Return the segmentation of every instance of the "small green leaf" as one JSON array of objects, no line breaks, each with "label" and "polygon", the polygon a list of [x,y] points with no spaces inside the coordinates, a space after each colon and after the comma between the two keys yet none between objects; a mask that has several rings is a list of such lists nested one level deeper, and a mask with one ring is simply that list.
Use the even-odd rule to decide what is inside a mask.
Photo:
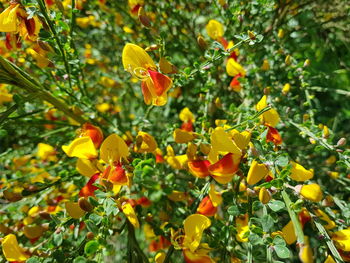
[{"label": "small green leaf", "polygon": [[285,241],[281,236],[277,235],[273,240],[273,244],[276,245],[282,246],[286,246],[286,242]]},{"label": "small green leaf", "polygon": [[233,216],[237,216],[240,215],[240,212],[237,206],[230,206],[227,210],[228,214]]},{"label": "small green leaf", "polygon": [[87,262],[86,258],[83,257],[83,256],[80,256],[76,257],[73,261],[73,263],[86,263]]},{"label": "small green leaf", "polygon": [[59,246],[62,244],[63,240],[63,236],[61,232],[59,233],[55,233],[53,237],[53,241],[54,245],[58,247]]},{"label": "small green leaf", "polygon": [[84,248],[84,250],[85,254],[90,255],[94,254],[99,248],[99,243],[97,241],[93,240],[92,240],[88,242],[87,242]]},{"label": "small green leaf", "polygon": [[283,258],[283,259],[291,257],[290,256],[290,252],[288,248],[284,246],[279,245],[275,245],[277,246],[274,246],[274,249],[276,253],[279,258]]},{"label": "small green leaf", "polygon": [[264,215],[261,219],[261,224],[263,228],[264,231],[267,232],[273,227],[274,223],[274,219],[269,215]]},{"label": "small green leaf", "polygon": [[273,210],[275,212],[279,211],[285,207],[285,206],[284,202],[277,200],[273,200],[269,202],[268,205],[272,211]]}]

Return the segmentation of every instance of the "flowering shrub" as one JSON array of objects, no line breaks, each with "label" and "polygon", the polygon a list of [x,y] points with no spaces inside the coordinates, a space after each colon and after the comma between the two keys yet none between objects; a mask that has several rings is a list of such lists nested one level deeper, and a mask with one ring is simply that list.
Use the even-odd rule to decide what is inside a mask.
[{"label": "flowering shrub", "polygon": [[179,262],[195,263],[218,262],[303,262],[350,262],[350,152],[346,139],[350,133],[350,114],[349,99],[350,69],[349,7],[344,1],[266,0],[240,1],[217,0],[213,1],[81,0],[1,0],[2,10],[0,17],[0,124],[0,218],[1,262],[74,262],[154,262],[158,263]]}]

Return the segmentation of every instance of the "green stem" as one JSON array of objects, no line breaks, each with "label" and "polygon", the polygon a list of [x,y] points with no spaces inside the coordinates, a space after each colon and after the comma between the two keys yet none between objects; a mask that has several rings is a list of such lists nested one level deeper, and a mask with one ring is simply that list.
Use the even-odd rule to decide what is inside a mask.
[{"label": "green stem", "polygon": [[313,221],[320,234],[325,238],[326,242],[327,245],[333,256],[334,260],[338,263],[342,263],[344,262],[341,257],[338,251],[328,234],[326,230],[321,223],[318,222],[318,218],[314,215],[310,213],[313,219]]},{"label": "green stem", "polygon": [[293,211],[291,207],[292,203],[288,195],[285,190],[282,190],[281,195],[282,193],[282,197],[285,203],[290,217],[293,224],[295,233],[297,237],[297,240],[299,244],[304,244],[304,235],[301,224],[297,217],[296,213]]},{"label": "green stem", "polygon": [[[131,248],[131,249],[135,249],[134,250],[140,259],[142,259],[142,262],[148,263],[149,262],[147,257],[139,246],[139,244],[137,240],[136,239],[135,234],[135,230],[133,225],[128,221],[127,220],[128,232],[128,242],[130,242]],[[131,252],[132,254],[132,251]]]},{"label": "green stem", "polygon": [[46,5],[44,1],[45,0],[38,0],[38,2],[40,10],[44,17],[51,31],[59,49],[63,60],[66,72],[67,72],[69,85],[71,92],[73,89],[72,90],[71,72],[70,67],[68,62],[67,60],[66,53],[60,40],[58,36],[57,32],[53,23],[49,17],[47,11]]}]

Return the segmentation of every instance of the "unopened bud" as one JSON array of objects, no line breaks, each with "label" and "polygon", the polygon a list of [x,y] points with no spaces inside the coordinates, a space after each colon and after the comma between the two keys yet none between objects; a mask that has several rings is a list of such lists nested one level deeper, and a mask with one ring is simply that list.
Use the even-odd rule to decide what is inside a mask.
[{"label": "unopened bud", "polygon": [[284,36],[284,30],[283,29],[279,29],[278,32],[278,38],[283,38]]},{"label": "unopened bud", "polygon": [[289,55],[287,55],[285,59],[285,63],[286,65],[290,65],[291,63],[291,56]]},{"label": "unopened bud", "polygon": [[310,60],[308,59],[306,59],[303,66],[306,67],[308,67],[310,64]]},{"label": "unopened bud", "polygon": [[207,44],[202,35],[199,35],[197,38],[197,42],[199,46],[202,50],[205,50],[207,48]]},{"label": "unopened bud", "polygon": [[155,44],[154,44],[150,45],[150,46],[145,48],[146,53],[147,52],[157,50],[159,49],[159,45]]},{"label": "unopened bud", "polygon": [[255,33],[249,30],[248,31],[248,35],[251,40],[255,40],[256,38],[255,34],[253,34]]},{"label": "unopened bud", "polygon": [[18,201],[22,199],[22,195],[20,193],[16,193],[12,192],[7,189],[3,191],[4,198],[10,202],[14,202]]},{"label": "unopened bud", "polygon": [[340,147],[345,145],[346,144],[346,140],[343,136],[343,138],[339,139],[336,145],[336,147]]}]

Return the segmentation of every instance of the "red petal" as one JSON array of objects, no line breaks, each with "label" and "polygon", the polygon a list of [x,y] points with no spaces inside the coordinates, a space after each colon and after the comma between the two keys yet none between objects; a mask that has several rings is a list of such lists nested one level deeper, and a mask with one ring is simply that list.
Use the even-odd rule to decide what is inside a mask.
[{"label": "red petal", "polygon": [[79,196],[83,197],[94,196],[94,191],[98,189],[99,188],[93,185],[99,178],[99,173],[96,173],[96,174],[92,176],[84,187],[80,190],[79,195]]},{"label": "red petal", "polygon": [[170,87],[172,82],[170,78],[156,71],[148,70],[148,72],[153,82],[154,86],[154,90],[156,95],[159,96],[163,95]]},{"label": "red petal", "polygon": [[217,162],[209,166],[209,172],[212,174],[216,176],[224,176],[233,175],[237,172],[239,165],[240,161],[240,157],[238,162],[237,159],[232,153],[228,153],[221,159]]},{"label": "red petal", "polygon": [[202,178],[203,178],[210,175],[209,170],[210,162],[207,160],[196,160],[192,161],[189,161],[188,164],[189,169],[192,174],[197,177]]}]

